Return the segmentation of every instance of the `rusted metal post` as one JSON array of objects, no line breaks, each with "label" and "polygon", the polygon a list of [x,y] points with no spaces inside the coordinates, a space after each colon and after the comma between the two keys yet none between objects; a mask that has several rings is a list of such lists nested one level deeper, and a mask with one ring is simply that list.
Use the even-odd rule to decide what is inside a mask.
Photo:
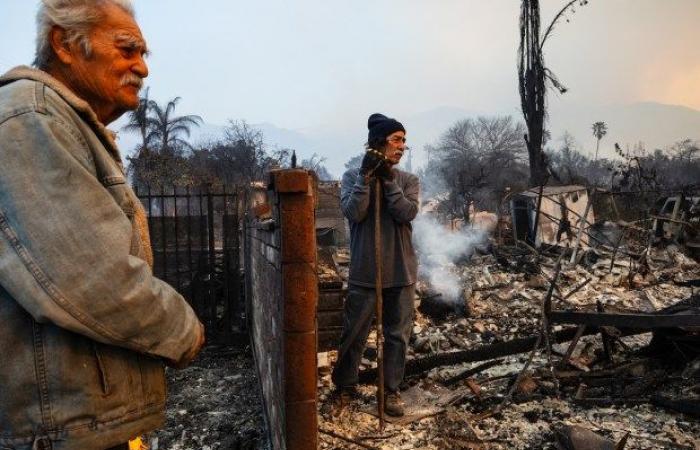
[{"label": "rusted metal post", "polygon": [[286,449],[316,450],[318,445],[317,392],[317,353],[316,312],[318,299],[317,256],[314,213],[314,193],[312,177],[305,169],[289,169],[272,172],[274,188],[279,197],[279,213],[280,231],[284,329],[284,394]]},{"label": "rusted metal post", "polygon": [[377,176],[375,183],[374,207],[375,225],[374,243],[375,245],[375,289],[376,305],[375,303],[376,319],[377,363],[378,374],[377,391],[377,399],[379,423],[380,430],[383,430],[385,425],[384,414],[384,397],[383,346],[384,342],[383,333],[383,285],[382,281],[381,222],[381,196],[382,198],[381,180]]}]

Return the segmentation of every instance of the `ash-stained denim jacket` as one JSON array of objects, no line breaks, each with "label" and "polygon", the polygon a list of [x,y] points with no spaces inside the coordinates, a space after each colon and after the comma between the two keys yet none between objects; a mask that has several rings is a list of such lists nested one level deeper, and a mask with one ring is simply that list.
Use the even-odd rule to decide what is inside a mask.
[{"label": "ash-stained denim jacket", "polygon": [[89,105],[43,71],[21,66],[0,77],[0,449],[105,449],[160,426],[164,418],[165,386],[162,358],[177,360],[194,345],[199,321],[185,300],[169,285],[153,276],[148,260],[151,248],[137,226],[139,202],[126,182],[119,154],[114,142]]}]

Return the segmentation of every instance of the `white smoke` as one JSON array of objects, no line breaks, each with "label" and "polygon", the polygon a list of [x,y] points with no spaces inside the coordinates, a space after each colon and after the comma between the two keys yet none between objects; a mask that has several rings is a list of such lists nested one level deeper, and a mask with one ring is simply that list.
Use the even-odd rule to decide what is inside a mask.
[{"label": "white smoke", "polygon": [[441,294],[444,300],[458,301],[463,287],[460,272],[455,265],[457,261],[469,258],[473,253],[476,246],[487,241],[487,233],[481,229],[471,228],[452,230],[441,224],[431,214],[420,214],[413,222],[413,238],[420,260],[419,271],[421,276],[428,281],[433,289]]}]

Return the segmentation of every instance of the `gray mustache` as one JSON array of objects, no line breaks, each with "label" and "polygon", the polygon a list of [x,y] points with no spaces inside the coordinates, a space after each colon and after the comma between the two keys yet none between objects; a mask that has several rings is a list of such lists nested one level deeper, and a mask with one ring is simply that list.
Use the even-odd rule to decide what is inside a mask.
[{"label": "gray mustache", "polygon": [[141,89],[143,85],[143,79],[140,77],[132,73],[126,73],[122,78],[120,82],[122,86],[125,86],[132,85],[138,88],[139,89]]}]

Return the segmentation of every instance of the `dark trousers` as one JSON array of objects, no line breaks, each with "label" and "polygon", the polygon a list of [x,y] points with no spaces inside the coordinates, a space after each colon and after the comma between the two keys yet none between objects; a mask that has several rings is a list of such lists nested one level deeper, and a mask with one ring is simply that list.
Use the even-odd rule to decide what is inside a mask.
[{"label": "dark trousers", "polygon": [[[350,285],[344,309],[344,327],[338,352],[338,359],[332,375],[333,382],[338,387],[352,386],[358,383],[358,370],[375,313],[376,298],[374,289]],[[387,390],[397,391],[403,379],[407,349],[413,323],[415,287],[411,286],[383,289],[384,376],[384,385]]]}]

